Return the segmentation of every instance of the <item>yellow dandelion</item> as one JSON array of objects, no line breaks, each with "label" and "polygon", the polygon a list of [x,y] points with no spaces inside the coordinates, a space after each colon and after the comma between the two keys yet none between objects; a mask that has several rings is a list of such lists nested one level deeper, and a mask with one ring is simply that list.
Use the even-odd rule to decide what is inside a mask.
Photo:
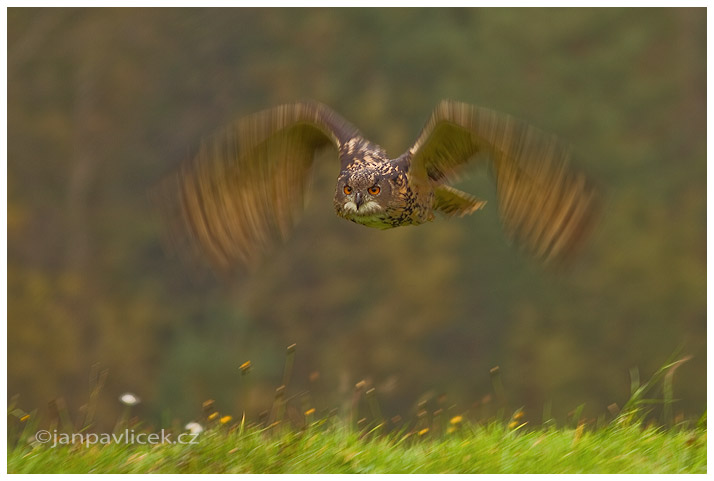
[{"label": "yellow dandelion", "polygon": [[462,422],[463,421],[463,417],[459,415],[452,417],[450,421],[450,422],[452,425],[456,425]]},{"label": "yellow dandelion", "polygon": [[513,429],[518,426],[518,422],[517,421],[513,421],[509,423],[508,426],[509,429]]},{"label": "yellow dandelion", "polygon": [[305,416],[309,416],[315,413],[316,412],[315,408],[311,408],[304,412]]},{"label": "yellow dandelion", "polygon": [[233,416],[227,415],[220,418],[220,422],[221,424],[225,424],[231,421]]},{"label": "yellow dandelion", "polygon": [[208,420],[215,420],[219,415],[219,413],[217,412],[213,412],[208,416]]},{"label": "yellow dandelion", "polygon": [[422,436],[428,433],[429,432],[429,428],[424,428],[417,433],[419,434],[417,435]]},{"label": "yellow dandelion", "polygon": [[250,360],[247,361],[240,365],[240,369],[242,374],[246,374],[250,369],[252,365]]},{"label": "yellow dandelion", "polygon": [[457,430],[455,426],[449,426],[447,429],[447,434],[451,434],[453,433]]},{"label": "yellow dandelion", "polygon": [[20,422],[24,422],[28,420],[30,417],[30,415],[28,414],[26,414],[20,418]]},{"label": "yellow dandelion", "polygon": [[513,415],[513,419],[518,420],[519,420],[524,417],[524,411],[520,410]]}]

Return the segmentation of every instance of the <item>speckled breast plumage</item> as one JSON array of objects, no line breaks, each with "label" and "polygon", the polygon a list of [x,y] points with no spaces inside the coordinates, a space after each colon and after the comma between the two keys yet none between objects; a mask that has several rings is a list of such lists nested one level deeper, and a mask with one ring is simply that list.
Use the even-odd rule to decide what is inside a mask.
[{"label": "speckled breast plumage", "polygon": [[[433,192],[429,189],[423,189],[417,193],[411,184],[409,178],[410,154],[406,153],[398,158],[390,160],[381,147],[360,137],[355,137],[341,146],[339,153],[341,161],[344,167],[338,178],[336,195],[334,203],[336,212],[340,217],[370,227],[385,229],[407,225],[416,225],[433,220]],[[356,184],[371,185],[378,180],[389,183],[389,194],[379,198],[379,210],[367,209],[348,209],[340,195],[340,186],[348,180]]]}]

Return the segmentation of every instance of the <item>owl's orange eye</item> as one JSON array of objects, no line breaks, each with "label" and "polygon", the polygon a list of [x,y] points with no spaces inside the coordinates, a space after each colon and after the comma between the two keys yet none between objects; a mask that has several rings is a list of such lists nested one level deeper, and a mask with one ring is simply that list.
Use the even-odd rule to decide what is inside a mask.
[{"label": "owl's orange eye", "polygon": [[375,186],[370,187],[368,190],[369,194],[374,195],[380,194],[379,193],[381,189],[380,188],[380,187],[375,185]]},{"label": "owl's orange eye", "polygon": [[343,192],[347,195],[351,194],[353,189],[350,186],[346,185],[345,185],[343,189]]}]

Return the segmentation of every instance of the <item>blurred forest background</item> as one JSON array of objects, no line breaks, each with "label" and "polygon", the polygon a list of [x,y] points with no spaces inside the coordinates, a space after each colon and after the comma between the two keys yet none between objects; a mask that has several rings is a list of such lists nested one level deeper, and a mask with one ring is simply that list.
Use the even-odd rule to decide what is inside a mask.
[{"label": "blurred forest background", "polygon": [[[109,371],[99,408],[99,423],[111,426],[120,411],[119,393],[133,392],[143,400],[137,414],[153,423],[172,417],[187,421],[200,415],[202,401],[212,398],[220,410],[238,416],[247,403],[249,419],[268,407],[281,380],[286,346],[298,344],[289,396],[310,390],[309,403],[321,413],[348,404],[358,380],[374,386],[384,415],[413,417],[417,401],[445,396],[453,410],[472,412],[492,391],[488,369],[498,365],[509,404],[539,424],[545,407],[559,420],[581,403],[592,417],[629,398],[631,367],[645,380],[677,350],[694,356],[674,377],[675,410],[690,418],[701,415],[706,405],[706,10],[702,9],[54,9],[9,8],[8,15],[8,392],[25,409],[45,409],[49,400],[62,396],[73,414],[87,401],[92,365]],[[309,98],[328,103],[394,156],[410,145],[440,98],[451,98],[507,112],[558,135],[574,147],[575,161],[604,189],[605,205],[601,224],[578,261],[564,273],[546,271],[507,244],[499,224],[493,185],[485,168],[475,168],[467,188],[490,202],[478,215],[390,231],[371,230],[336,218],[331,202],[338,168],[335,151],[320,156],[306,213],[290,239],[255,273],[243,273],[228,282],[195,270],[167,254],[162,243],[162,225],[148,202],[147,191],[196,151],[202,138],[238,117],[280,103]],[[249,359],[252,363],[248,389],[238,367]]]}]

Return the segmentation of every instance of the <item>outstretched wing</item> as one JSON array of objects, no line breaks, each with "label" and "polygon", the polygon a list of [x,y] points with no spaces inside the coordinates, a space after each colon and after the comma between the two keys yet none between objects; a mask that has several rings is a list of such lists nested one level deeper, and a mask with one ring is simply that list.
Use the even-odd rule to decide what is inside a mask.
[{"label": "outstretched wing", "polygon": [[317,103],[297,103],[279,106],[244,118],[203,142],[195,158],[183,166],[160,187],[159,200],[170,223],[171,239],[182,250],[187,242],[193,250],[207,257],[213,266],[223,271],[231,269],[237,262],[248,266],[256,264],[274,241],[287,236],[302,209],[311,166],[317,149],[332,145],[339,146],[360,133],[354,127],[325,105]]},{"label": "outstretched wing", "polygon": [[496,181],[500,215],[507,235],[518,242],[535,257],[547,262],[565,259],[579,246],[595,220],[597,209],[597,193],[583,174],[569,167],[570,151],[554,137],[508,115],[458,102],[442,101],[437,107],[410,151],[412,155],[411,174],[416,182],[427,182],[438,185],[454,178],[464,165],[478,152],[488,153],[491,158]]}]

